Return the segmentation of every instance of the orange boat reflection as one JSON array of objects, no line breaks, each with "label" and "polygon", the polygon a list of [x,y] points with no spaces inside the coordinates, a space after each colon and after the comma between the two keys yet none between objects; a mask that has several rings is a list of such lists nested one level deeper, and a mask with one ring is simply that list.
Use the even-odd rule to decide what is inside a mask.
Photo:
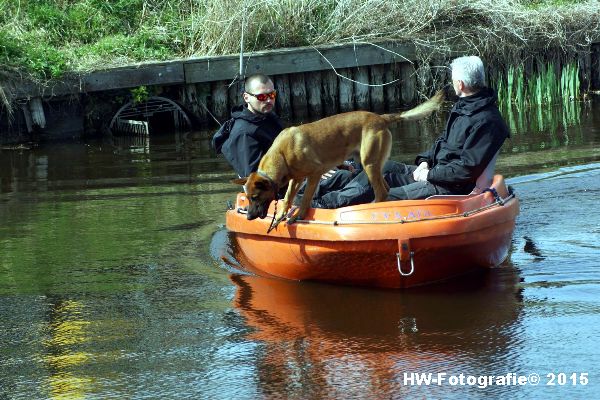
[{"label": "orange boat reflection", "polygon": [[[307,385],[318,391],[317,398],[346,398],[358,395],[362,398],[391,398],[410,390],[402,381],[405,371],[461,371],[466,373],[478,368],[483,373],[481,363],[496,363],[509,370],[520,340],[518,321],[522,305],[516,283],[518,279],[513,269],[497,269],[463,279],[408,292],[338,286],[309,282],[301,283],[256,276],[232,275],[231,280],[237,285],[233,305],[251,330],[246,339],[262,343],[256,362],[261,382],[277,394],[279,386]],[[298,376],[297,370],[310,370],[310,375]],[[448,388],[440,387],[439,396]]]},{"label": "orange boat reflection", "polygon": [[435,196],[426,200],[371,203],[331,210],[311,208],[305,220],[289,225],[282,223],[274,230],[266,234],[276,207],[272,204],[267,219],[248,221],[243,208],[248,204],[244,194],[238,194],[236,207],[226,213],[226,227],[233,235],[235,244],[233,255],[243,268],[256,273],[295,280],[310,280],[364,286],[404,288],[440,281],[475,270],[499,265],[507,256],[519,208],[518,200],[508,189],[502,176],[496,175],[489,191],[477,195],[461,196]]}]

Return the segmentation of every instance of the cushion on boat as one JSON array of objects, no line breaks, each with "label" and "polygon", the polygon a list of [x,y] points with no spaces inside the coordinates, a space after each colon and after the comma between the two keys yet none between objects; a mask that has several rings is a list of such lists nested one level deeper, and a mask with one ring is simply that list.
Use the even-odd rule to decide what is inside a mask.
[{"label": "cushion on boat", "polygon": [[434,195],[427,198],[427,200],[432,199],[456,199],[476,195],[481,193],[492,185],[495,170],[495,166],[499,151],[493,156],[485,169],[480,175],[476,181],[476,184],[472,192],[467,195]]},{"label": "cushion on boat", "polygon": [[492,185],[495,170],[495,166],[499,151],[493,156],[493,157],[485,169],[477,179],[475,187],[471,193],[472,194],[479,194]]}]

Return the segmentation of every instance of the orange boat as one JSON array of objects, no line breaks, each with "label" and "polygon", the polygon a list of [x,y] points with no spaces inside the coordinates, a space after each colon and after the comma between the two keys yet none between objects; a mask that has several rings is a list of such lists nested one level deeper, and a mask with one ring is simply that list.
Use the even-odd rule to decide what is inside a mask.
[{"label": "orange boat", "polygon": [[335,209],[310,209],[304,220],[288,225],[282,222],[277,228],[267,233],[276,209],[275,201],[271,204],[267,218],[248,221],[244,209],[249,204],[244,194],[238,194],[235,207],[226,213],[226,226],[233,236],[233,255],[243,268],[260,275],[270,275],[291,280],[310,280],[343,284],[392,288],[407,288],[443,280],[479,269],[497,266],[507,257],[519,207],[519,201],[506,185],[501,175],[495,175],[489,187],[480,193],[461,196],[433,196],[425,200],[398,201],[363,204]]}]

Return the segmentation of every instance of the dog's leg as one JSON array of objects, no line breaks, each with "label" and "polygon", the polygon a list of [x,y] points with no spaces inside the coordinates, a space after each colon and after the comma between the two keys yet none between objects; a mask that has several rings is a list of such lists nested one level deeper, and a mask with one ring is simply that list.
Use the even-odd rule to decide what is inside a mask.
[{"label": "dog's leg", "polygon": [[389,156],[391,149],[392,138],[389,130],[385,129],[372,134],[369,138],[361,143],[361,159],[365,172],[374,191],[375,198],[374,201],[377,202],[385,201],[387,198],[389,186],[383,177],[382,169]]},{"label": "dog's leg", "polygon": [[293,179],[289,181],[285,196],[282,201],[281,208],[277,213],[275,217],[276,219],[272,227],[274,228],[285,218],[288,211],[290,207],[291,203],[296,195],[301,185],[302,181],[298,181]]},{"label": "dog's leg", "polygon": [[386,200],[389,191],[385,188],[389,187],[383,178],[382,171],[382,164],[371,164],[364,166],[365,172],[374,191],[375,202],[381,202]]},{"label": "dog's leg", "polygon": [[320,175],[315,176],[310,176],[307,178],[307,182],[299,209],[297,213],[288,220],[288,224],[291,224],[300,219],[300,220],[304,219],[307,211],[310,206],[315,192],[320,180]]}]

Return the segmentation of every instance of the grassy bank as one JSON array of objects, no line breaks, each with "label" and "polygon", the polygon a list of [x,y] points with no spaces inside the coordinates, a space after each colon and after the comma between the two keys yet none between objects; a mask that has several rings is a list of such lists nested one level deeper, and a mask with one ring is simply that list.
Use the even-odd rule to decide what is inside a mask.
[{"label": "grassy bank", "polygon": [[239,52],[243,26],[245,51],[311,45],[392,39],[405,40],[416,44],[425,57],[435,50],[445,52],[458,42],[465,48],[488,59],[505,59],[518,60],[551,49],[561,52],[574,52],[591,42],[600,40],[600,3],[596,0],[578,1],[447,0],[149,0],[0,0],[0,79],[16,74],[26,74],[41,80],[59,77],[69,71],[79,72],[137,62],[234,53]]},{"label": "grassy bank", "polygon": [[[399,40],[416,46],[419,65],[434,66],[433,72],[418,86],[430,88],[444,83],[445,75],[434,67],[444,68],[446,63],[440,59],[452,57],[451,49],[479,55],[493,68],[490,75],[493,86],[497,86],[507,103],[519,103],[526,90],[529,98],[557,98],[557,90],[543,87],[549,81],[541,68],[531,66],[555,62],[557,72],[580,51],[588,51],[589,43],[600,42],[600,0],[592,0],[267,0],[0,0],[0,105],[10,114],[13,108],[12,96],[5,83],[23,79],[42,84],[51,79],[61,79],[64,75],[143,62],[179,59],[200,56],[239,53],[242,41],[244,52],[279,48],[339,43],[375,42],[381,40]],[[535,89],[533,84],[521,85],[535,74],[542,75]]]}]

